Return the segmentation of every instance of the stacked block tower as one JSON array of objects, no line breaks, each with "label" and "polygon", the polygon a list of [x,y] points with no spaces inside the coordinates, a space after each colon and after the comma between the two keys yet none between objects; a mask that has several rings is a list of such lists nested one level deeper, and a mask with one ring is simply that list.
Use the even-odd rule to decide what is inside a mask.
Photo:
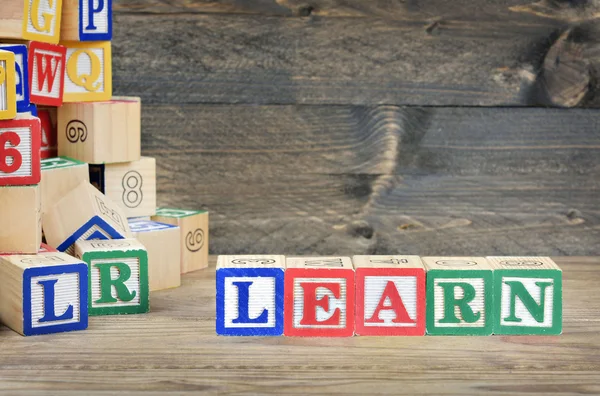
[{"label": "stacked block tower", "polygon": [[180,286],[181,273],[206,267],[208,263],[208,212],[156,208],[156,163],[153,157],[141,157],[141,99],[134,97],[112,97],[112,0],[5,0],[0,8],[0,204],[0,322],[24,335],[86,329],[89,315],[145,313],[149,311],[149,291]]}]

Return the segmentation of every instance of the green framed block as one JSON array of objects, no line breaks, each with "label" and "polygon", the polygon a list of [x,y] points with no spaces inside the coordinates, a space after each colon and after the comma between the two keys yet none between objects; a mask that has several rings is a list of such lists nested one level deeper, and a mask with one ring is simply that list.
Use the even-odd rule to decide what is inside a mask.
[{"label": "green framed block", "polygon": [[479,257],[423,257],[422,260],[426,268],[426,330],[429,335],[479,335],[484,336],[491,335],[493,330],[493,270],[485,258]]},{"label": "green framed block", "polygon": [[148,256],[145,247],[138,241],[134,239],[121,239],[119,240],[100,240],[78,241],[75,245],[75,255],[88,264],[89,278],[88,314],[95,315],[141,314],[149,311],[149,297]]},{"label": "green framed block", "polygon": [[558,335],[562,333],[562,271],[554,261],[547,257],[487,257],[494,271],[494,278],[495,302],[494,333],[504,335]]}]

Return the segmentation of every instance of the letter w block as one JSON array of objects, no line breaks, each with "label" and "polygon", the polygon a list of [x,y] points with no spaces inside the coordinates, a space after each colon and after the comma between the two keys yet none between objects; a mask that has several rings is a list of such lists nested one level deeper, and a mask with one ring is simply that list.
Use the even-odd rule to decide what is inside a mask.
[{"label": "letter w block", "polygon": [[61,106],[63,102],[66,58],[66,46],[50,44],[38,42],[31,42],[29,46],[29,55],[28,62],[29,74],[30,99],[31,103],[57,107]]},{"label": "letter w block", "polygon": [[283,309],[285,258],[279,255],[250,255],[246,256],[219,256],[217,264],[216,277],[216,330],[218,335],[239,336],[279,336],[283,334]]},{"label": "letter w block", "polygon": [[354,256],[353,260],[356,271],[356,335],[401,336],[410,335],[423,336],[425,332],[425,268],[419,256]]}]

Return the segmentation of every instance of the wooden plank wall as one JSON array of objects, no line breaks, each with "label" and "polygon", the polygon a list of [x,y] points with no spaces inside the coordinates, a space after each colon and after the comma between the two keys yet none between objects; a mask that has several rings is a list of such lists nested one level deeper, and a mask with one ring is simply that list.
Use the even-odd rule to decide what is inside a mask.
[{"label": "wooden plank wall", "polygon": [[114,85],[116,94],[139,95],[143,100],[143,153],[157,157],[159,203],[211,210],[211,253],[222,253],[355,254],[362,253],[599,255],[600,247],[600,0],[555,1],[495,0],[420,1],[380,0],[119,0],[115,2],[115,36],[113,44]]}]

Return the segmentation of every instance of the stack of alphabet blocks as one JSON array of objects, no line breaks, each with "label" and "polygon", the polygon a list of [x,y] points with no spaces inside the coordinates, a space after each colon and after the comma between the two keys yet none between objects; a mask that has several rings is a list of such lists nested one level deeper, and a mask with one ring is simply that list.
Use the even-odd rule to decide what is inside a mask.
[{"label": "stack of alphabet blocks", "polygon": [[149,291],[180,286],[180,274],[208,266],[208,213],[204,212],[156,208],[156,166],[154,158],[141,157],[141,105],[139,97],[112,97],[112,66],[111,62],[112,0],[3,0],[0,9],[0,322],[25,336],[83,329],[88,327],[88,315],[146,313],[149,309]]},{"label": "stack of alphabet blocks", "polygon": [[315,257],[288,257],[273,255],[218,256],[216,276],[216,330],[219,335],[242,336],[256,335],[322,337],[377,336],[470,335],[556,335],[562,333],[562,270],[548,257],[439,257],[393,256]]}]

